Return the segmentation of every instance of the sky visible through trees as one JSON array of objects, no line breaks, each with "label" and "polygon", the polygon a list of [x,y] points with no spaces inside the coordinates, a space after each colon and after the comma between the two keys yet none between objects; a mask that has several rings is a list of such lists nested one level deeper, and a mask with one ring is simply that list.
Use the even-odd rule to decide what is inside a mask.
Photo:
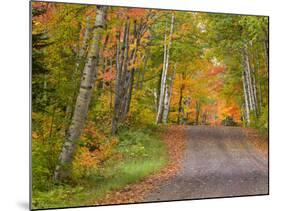
[{"label": "sky visible through trees", "polygon": [[[133,156],[146,156],[146,145],[140,141],[135,143],[132,136],[143,136],[142,130],[152,130],[167,124],[190,125],[219,125],[257,128],[262,134],[267,135],[268,125],[268,17],[163,10],[87,5],[32,2],[32,143],[34,207],[51,206],[42,202],[47,198],[52,198],[52,192],[67,188],[64,184],[70,184],[71,190],[80,191],[78,187],[92,175],[108,175],[107,169],[112,169],[112,160],[122,160],[123,154]],[[129,151],[122,148],[122,143],[130,144]]]}]

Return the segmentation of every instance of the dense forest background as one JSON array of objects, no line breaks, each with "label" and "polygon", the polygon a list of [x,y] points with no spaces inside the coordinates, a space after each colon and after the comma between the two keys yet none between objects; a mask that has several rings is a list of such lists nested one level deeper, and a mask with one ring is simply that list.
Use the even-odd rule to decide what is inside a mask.
[{"label": "dense forest background", "polygon": [[[87,198],[91,195],[92,199],[101,197],[107,192],[135,181],[162,168],[167,162],[166,150],[162,143],[158,134],[165,129],[165,124],[196,125],[220,125],[256,128],[266,137],[268,130],[268,17],[191,12],[70,4],[32,2],[32,173],[33,207],[42,207],[93,204]],[[88,188],[94,186],[94,192]]]}]

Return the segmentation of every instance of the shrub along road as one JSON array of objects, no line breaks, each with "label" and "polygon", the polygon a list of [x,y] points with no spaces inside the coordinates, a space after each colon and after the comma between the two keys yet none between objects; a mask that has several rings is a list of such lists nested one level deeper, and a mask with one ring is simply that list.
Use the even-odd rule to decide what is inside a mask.
[{"label": "shrub along road", "polygon": [[248,138],[243,128],[235,127],[219,127],[197,126],[190,126],[186,129],[187,137],[186,141],[187,145],[187,149],[182,162],[182,167],[179,173],[153,190],[143,201],[160,201],[188,199],[219,197],[264,194],[268,194],[268,162],[266,157],[258,150],[255,147]]}]

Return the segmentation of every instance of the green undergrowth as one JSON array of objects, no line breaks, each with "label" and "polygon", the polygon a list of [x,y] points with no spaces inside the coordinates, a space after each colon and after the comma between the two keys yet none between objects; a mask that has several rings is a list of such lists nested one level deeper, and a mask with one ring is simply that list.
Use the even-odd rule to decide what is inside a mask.
[{"label": "green undergrowth", "polygon": [[47,191],[33,191],[32,205],[33,209],[40,208],[49,208],[75,206],[82,206],[93,205],[97,200],[102,199],[105,195],[111,191],[120,189],[129,184],[135,183],[143,179],[147,176],[163,168],[167,162],[168,158],[166,149],[164,144],[159,137],[159,128],[129,129],[124,128],[120,130],[118,137],[118,143],[115,147],[115,156],[105,162],[96,169],[89,175],[82,179],[76,180],[69,184],[65,185],[54,185]]}]

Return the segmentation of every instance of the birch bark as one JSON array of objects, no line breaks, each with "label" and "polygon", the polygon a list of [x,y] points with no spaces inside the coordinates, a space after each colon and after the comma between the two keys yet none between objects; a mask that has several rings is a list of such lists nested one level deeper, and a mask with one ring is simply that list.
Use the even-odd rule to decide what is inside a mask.
[{"label": "birch bark", "polygon": [[173,83],[176,72],[176,68],[177,64],[175,62],[174,69],[173,74],[172,74],[170,82],[170,84],[169,86],[166,82],[165,96],[164,103],[163,120],[163,123],[167,123],[169,111],[170,106],[170,102],[172,94]]},{"label": "birch bark", "polygon": [[249,109],[250,111],[254,110],[254,103],[252,89],[252,84],[250,68],[249,63],[248,56],[246,50],[246,46],[243,53],[244,61],[244,65],[245,75],[246,83],[247,93],[249,97]]},{"label": "birch bark", "polygon": [[170,51],[169,53],[172,43],[172,37],[174,25],[174,13],[173,15],[172,13],[170,30],[169,43],[167,47],[167,36],[165,31],[164,40],[164,56],[162,73],[160,89],[159,101],[158,106],[158,110],[156,119],[156,123],[160,123],[162,120],[163,115],[163,111],[165,95],[165,90],[167,81],[167,75],[169,64],[169,57]]},{"label": "birch bark", "polygon": [[245,115],[246,125],[248,126],[250,122],[250,118],[249,105],[249,98],[247,89],[247,85],[246,76],[245,69],[242,73],[243,90],[244,94],[244,99]]},{"label": "birch bark", "polygon": [[74,155],[76,150],[77,142],[80,136],[86,119],[89,106],[91,98],[92,90],[94,86],[94,80],[97,69],[98,60],[99,52],[99,44],[105,24],[106,13],[107,7],[103,6],[97,6],[97,12],[93,32],[92,41],[87,58],[82,77],[79,92],[77,98],[74,113],[66,137],[65,141],[63,145],[62,150],[59,157],[59,161],[56,167],[54,174],[54,180],[59,181],[64,179],[70,176],[71,170],[71,166]]}]

